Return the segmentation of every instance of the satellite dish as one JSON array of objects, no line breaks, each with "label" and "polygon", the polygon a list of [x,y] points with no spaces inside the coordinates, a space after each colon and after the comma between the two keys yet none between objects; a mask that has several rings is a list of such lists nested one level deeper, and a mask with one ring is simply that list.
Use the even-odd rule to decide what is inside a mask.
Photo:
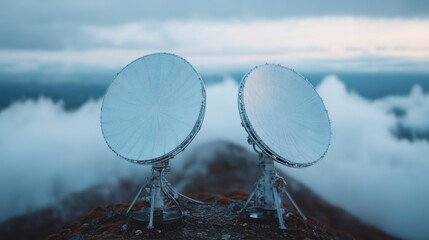
[{"label": "satellite dish", "polygon": [[[189,62],[177,55],[166,53],[155,53],[136,59],[120,71],[109,87],[104,97],[101,112],[101,127],[104,138],[111,150],[124,159],[139,164],[152,164],[153,171],[149,180],[140,190],[134,199],[127,212],[129,213],[138,199],[150,201],[150,208],[144,208],[132,214],[133,219],[148,222],[148,228],[153,228],[153,222],[157,221],[163,223],[177,220],[182,217],[182,212],[177,200],[171,196],[184,196],[174,191],[163,175],[169,160],[185,149],[199,131],[204,117],[206,101],[206,97],[204,85],[200,76]],[[140,194],[147,193],[146,198]]]},{"label": "satellite dish", "polygon": [[170,159],[186,148],[196,135],[200,128],[204,117],[206,99],[204,85],[199,75],[189,62],[178,56],[166,53],[157,53],[142,57],[132,62],[121,70],[109,87],[104,97],[101,112],[101,126],[104,138],[109,147],[118,155],[132,162],[142,164],[149,164]]},{"label": "satellite dish", "polygon": [[[283,218],[285,210],[282,206],[281,196],[286,195],[303,218],[306,219],[286,189],[286,181],[275,173],[274,161],[290,167],[298,168],[310,166],[324,157],[329,146],[331,133],[329,116],[322,100],[313,87],[305,78],[291,69],[278,65],[266,64],[255,68],[245,75],[240,84],[238,98],[238,107],[243,126],[248,134],[248,141],[260,155],[261,164],[264,168],[263,176],[258,182],[255,190],[251,195],[242,211],[246,210],[247,217],[259,219],[272,218],[277,213],[280,228],[285,229]],[[254,197],[253,207],[246,208]]]}]

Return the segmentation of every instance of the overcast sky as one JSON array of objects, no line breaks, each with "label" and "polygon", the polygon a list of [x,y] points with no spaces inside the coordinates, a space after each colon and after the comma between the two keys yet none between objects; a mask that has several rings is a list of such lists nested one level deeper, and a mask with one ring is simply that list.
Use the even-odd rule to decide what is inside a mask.
[{"label": "overcast sky", "polygon": [[18,0],[0,3],[0,72],[44,71],[53,67],[60,69],[99,67],[117,68],[140,56],[154,52],[171,52],[181,55],[202,69],[235,68],[247,69],[257,64],[268,62],[276,62],[307,71],[340,71],[345,69],[352,71],[410,71],[429,72],[429,1],[386,0],[382,1],[365,0],[357,1],[346,0],[254,1],[143,1],[78,1]]}]

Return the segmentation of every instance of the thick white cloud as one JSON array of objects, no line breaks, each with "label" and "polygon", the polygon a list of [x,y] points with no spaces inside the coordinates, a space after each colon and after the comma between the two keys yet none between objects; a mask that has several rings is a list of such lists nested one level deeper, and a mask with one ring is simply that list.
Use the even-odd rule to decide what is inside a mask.
[{"label": "thick white cloud", "polygon": [[[395,99],[408,103],[403,106],[406,111],[423,113],[416,118],[419,122],[429,122],[428,108],[429,104],[429,95],[413,92],[408,97],[390,97],[373,102],[365,99],[352,92],[348,92],[343,84],[334,75],[325,79],[317,89],[324,100],[332,121],[332,141],[331,146],[325,158],[315,165],[305,169],[294,170],[282,169],[308,185],[328,201],[345,209],[367,222],[403,238],[422,239],[429,237],[429,232],[425,220],[429,214],[429,209],[426,205],[429,201],[429,177],[427,173],[429,169],[429,144],[425,139],[412,142],[405,140],[400,140],[392,134],[398,120],[389,110]],[[421,125],[417,124],[412,126],[419,130]]]},{"label": "thick white cloud", "polygon": [[238,108],[236,104],[237,100],[238,87],[235,81],[230,78],[226,78],[222,83],[214,85],[210,85],[207,90],[207,98],[206,115],[202,127],[195,140],[202,143],[208,141],[227,138],[229,140],[237,144],[241,143],[246,139],[247,135],[243,128],[241,126],[241,120],[238,112]]},{"label": "thick white cloud", "polygon": [[394,112],[395,110],[398,117],[398,124],[411,130],[417,134],[420,133],[429,133],[429,95],[424,93],[422,88],[418,84],[412,88],[411,95],[407,97],[399,96],[390,96],[376,103],[387,112]]},{"label": "thick white cloud", "polygon": [[42,98],[36,101],[17,102],[0,113],[0,191],[0,220],[33,209],[52,204],[73,192],[82,190],[100,183],[116,182],[119,177],[134,173],[142,168],[136,168],[131,164],[119,159],[110,151],[104,142],[99,125],[99,116],[100,102],[90,101],[79,109],[73,112],[66,112],[60,103],[54,103],[48,99]]}]

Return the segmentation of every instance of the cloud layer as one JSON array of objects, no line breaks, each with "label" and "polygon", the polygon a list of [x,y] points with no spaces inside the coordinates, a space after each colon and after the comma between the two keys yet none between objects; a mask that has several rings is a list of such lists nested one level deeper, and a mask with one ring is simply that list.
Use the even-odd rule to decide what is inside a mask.
[{"label": "cloud layer", "polygon": [[0,113],[0,188],[2,192],[0,196],[0,221],[11,216],[54,203],[73,192],[80,191],[97,184],[117,181],[119,177],[124,177],[142,170],[131,166],[111,153],[103,139],[99,125],[99,114],[100,102],[89,102],[75,112],[66,112],[60,103],[55,104],[49,99],[42,98],[36,101],[29,100],[24,102],[17,102]]},{"label": "cloud layer", "polygon": [[[0,71],[24,71],[60,64],[79,70],[82,65],[117,68],[142,55],[154,52],[174,52],[196,63],[196,67],[203,69],[216,67],[225,69],[236,68],[248,69],[256,64],[268,60],[292,66],[301,71],[405,71],[419,71],[428,72],[429,50],[429,36],[424,29],[429,29],[429,19],[380,19],[333,16],[325,17],[292,18],[276,19],[246,19],[179,19],[158,21],[152,20],[142,20],[113,24],[92,23],[77,26],[73,29],[61,22],[52,27],[37,27],[32,30],[23,29],[18,35],[10,40],[15,43],[22,41],[40,46],[14,48],[0,45]],[[49,71],[59,70],[52,67]]]},{"label": "cloud layer", "polygon": [[[417,132],[428,131],[429,113],[429,94],[422,93],[417,86],[409,96],[397,97],[392,96],[375,101],[370,101],[352,92],[347,91],[343,83],[333,75],[324,79],[317,89],[325,102],[332,121],[332,143],[326,158],[313,166],[303,169],[293,169],[277,166],[302,181],[330,202],[343,208],[369,223],[378,226],[391,233],[405,238],[420,239],[429,237],[425,219],[429,215],[429,211],[426,206],[429,201],[429,163],[426,158],[429,154],[429,143],[425,140],[413,140],[399,139],[393,132],[400,122]],[[2,192],[0,196],[0,220],[11,216],[52,203],[73,192],[81,190],[99,183],[114,182],[119,178],[147,171],[149,167],[141,167],[117,158],[107,147],[102,137],[99,125],[99,113],[100,101],[91,101],[74,112],[66,112],[60,103],[56,104],[48,99],[42,98],[36,101],[17,102],[0,113],[0,188]],[[207,141],[223,139],[235,142],[250,149],[246,142],[247,136],[240,124],[236,103],[237,86],[235,82],[228,79],[218,84],[207,87],[207,110],[205,120],[199,133],[183,154],[179,154],[171,163],[173,170],[183,162],[181,160],[194,151],[205,151],[197,147]],[[399,106],[405,110],[405,114],[397,115],[392,109]]]},{"label": "cloud layer", "polygon": [[[324,100],[332,121],[332,141],[331,146],[326,157],[317,164],[309,168],[296,170],[282,169],[305,183],[330,202],[344,208],[367,222],[403,238],[420,239],[428,238],[429,234],[425,220],[429,214],[429,209],[425,206],[429,199],[429,177],[427,173],[429,169],[429,142],[424,140],[417,140],[413,142],[398,138],[393,134],[398,122],[405,122],[416,131],[429,130],[427,124],[422,127],[421,122],[429,123],[429,96],[415,90],[407,97],[388,97],[374,102],[367,100],[352,92],[348,92],[344,84],[333,75],[325,79],[317,89]],[[398,118],[390,109],[396,106],[402,102],[402,107],[408,112],[409,117]]]}]

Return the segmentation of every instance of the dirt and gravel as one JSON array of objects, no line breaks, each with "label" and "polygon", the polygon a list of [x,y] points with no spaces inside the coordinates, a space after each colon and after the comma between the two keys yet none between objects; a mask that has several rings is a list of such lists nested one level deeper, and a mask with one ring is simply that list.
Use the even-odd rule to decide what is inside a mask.
[{"label": "dirt and gravel", "polygon": [[243,199],[247,198],[247,193],[237,190],[221,196],[217,196],[209,193],[196,194],[193,196],[210,202],[206,204],[188,203],[187,216],[181,221],[163,225],[157,225],[152,229],[147,229],[146,224],[134,220],[126,216],[125,212],[129,203],[119,204],[112,204],[105,207],[97,207],[80,220],[70,225],[64,227],[59,233],[51,235],[48,239],[170,239],[282,239],[336,239],[351,238],[351,236],[342,236],[327,228],[316,219],[310,218],[306,221],[293,213],[287,218],[286,222],[287,230],[279,230],[277,222],[255,222],[237,213],[243,207],[244,203]]}]

